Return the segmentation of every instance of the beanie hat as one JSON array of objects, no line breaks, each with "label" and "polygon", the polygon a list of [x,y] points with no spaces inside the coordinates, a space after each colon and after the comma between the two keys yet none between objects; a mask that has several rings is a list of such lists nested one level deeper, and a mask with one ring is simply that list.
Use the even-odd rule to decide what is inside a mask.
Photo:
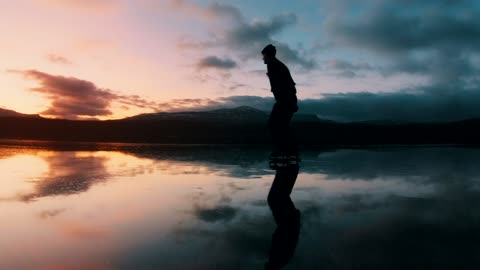
[{"label": "beanie hat", "polygon": [[266,55],[269,56],[275,56],[276,54],[276,50],[275,46],[271,45],[273,44],[268,44],[261,52],[261,53]]}]

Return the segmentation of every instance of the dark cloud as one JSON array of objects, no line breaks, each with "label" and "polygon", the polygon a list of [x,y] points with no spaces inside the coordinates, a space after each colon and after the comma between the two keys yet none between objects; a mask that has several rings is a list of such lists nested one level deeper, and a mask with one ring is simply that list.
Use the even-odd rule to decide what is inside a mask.
[{"label": "dark cloud", "polygon": [[362,77],[355,72],[351,70],[345,70],[343,71],[342,71],[336,74],[338,77],[349,78]]},{"label": "dark cloud", "polygon": [[47,58],[50,62],[55,63],[67,65],[72,64],[72,63],[68,58],[61,56],[53,54],[49,54],[48,56],[47,54]]},{"label": "dark cloud", "polygon": [[363,77],[362,72],[375,70],[374,69],[370,64],[364,62],[362,63],[353,63],[345,60],[337,59],[332,59],[334,60],[330,60],[326,65],[327,70],[335,70],[338,77],[347,77],[345,78]]},{"label": "dark cloud", "polygon": [[238,89],[241,88],[248,87],[248,85],[241,83],[236,83],[232,84],[229,88],[229,90],[233,91]]},{"label": "dark cloud", "polygon": [[298,65],[304,69],[309,70],[313,69],[315,66],[315,62],[306,56],[305,52],[291,48],[288,44],[278,41],[273,36],[280,33],[285,29],[296,24],[298,20],[297,16],[294,14],[286,14],[284,15],[278,15],[266,20],[251,22],[241,21],[226,32],[226,36],[225,43],[228,48],[233,48],[241,54],[252,59],[259,59],[261,50],[268,44],[274,44],[277,48],[277,53],[280,58],[285,60],[286,62]]},{"label": "dark cloud", "polygon": [[306,52],[301,49],[295,49],[284,42],[277,40],[274,36],[282,32],[287,28],[296,25],[298,21],[298,17],[293,13],[277,15],[265,20],[248,21],[238,8],[228,5],[214,3],[204,7],[185,1],[174,1],[182,4],[176,6],[190,13],[205,17],[218,19],[222,21],[222,33],[218,33],[210,40],[201,40],[201,41],[184,38],[180,41],[179,46],[183,48],[197,48],[222,47],[227,49],[238,55],[243,59],[261,59],[260,53],[264,46],[271,43],[277,47],[278,56],[285,61],[299,66],[305,70],[310,70],[314,68],[316,64],[312,58],[308,57]]},{"label": "dark cloud", "polygon": [[208,68],[227,69],[231,69],[237,67],[237,63],[233,60],[229,58],[226,58],[222,59],[215,56],[209,56],[204,58],[203,58],[197,63],[197,67],[201,69]]},{"label": "dark cloud", "polygon": [[480,112],[475,104],[479,104],[480,76],[480,65],[478,61],[480,54],[480,21],[476,18],[480,17],[480,6],[475,1],[451,1],[447,0],[431,1],[401,1],[397,0],[377,1],[365,1],[359,4],[353,1],[328,1],[329,7],[323,27],[322,54],[328,50],[351,54],[366,55],[374,66],[356,67],[348,62],[341,62],[325,65],[329,69],[334,69],[336,76],[353,78],[362,75],[364,71],[377,72],[384,76],[403,74],[419,76],[425,79],[423,86],[413,86],[408,89],[386,89],[386,93],[341,93],[324,95],[323,99],[303,101],[303,108],[310,112],[317,112],[321,117],[347,121],[382,119],[389,119],[411,121],[446,121],[480,117]]},{"label": "dark cloud", "polygon": [[245,23],[241,26],[232,30],[229,34],[232,43],[243,44],[247,44],[250,42],[256,42],[263,41],[262,45],[264,44],[265,40],[271,38],[272,35],[280,33],[283,29],[289,26],[294,25],[297,21],[297,16],[293,14],[286,15],[279,15],[275,16],[269,20],[258,21],[251,23]]},{"label": "dark cloud", "polygon": [[460,87],[434,85],[436,86],[420,87],[396,92],[386,93],[373,93],[369,92],[353,93],[325,94],[323,98],[319,99],[308,99],[300,101],[300,107],[302,112],[318,114],[318,117],[341,121],[389,120],[405,121],[409,122],[448,121],[461,120],[480,117],[480,108],[476,105],[480,103],[480,88],[470,89],[463,89]]},{"label": "dark cloud", "polygon": [[328,62],[328,67],[330,68],[342,70],[352,70],[367,69],[371,69],[370,65],[366,64],[354,64],[350,62],[344,60],[338,59],[334,59]]},{"label": "dark cloud", "polygon": [[137,95],[120,95],[116,94],[115,97],[116,97],[115,101],[121,104],[139,108],[148,109],[156,111],[159,107],[159,103],[152,101],[147,100]]},{"label": "dark cloud", "polygon": [[451,8],[443,7],[436,2],[426,1],[418,4],[409,12],[400,12],[394,8],[398,1],[384,1],[381,7],[375,7],[369,8],[360,16],[346,18],[342,20],[332,20],[327,23],[327,30],[340,42],[352,46],[357,46],[389,52],[401,52],[413,50],[448,47],[454,46],[459,49],[479,49],[474,45],[480,41],[480,24],[475,16],[479,9],[475,3],[465,6],[465,2],[458,2],[450,1],[450,5],[462,8],[462,12],[452,12]]},{"label": "dark cloud", "polygon": [[[434,82],[443,83],[455,80],[462,80],[478,73],[478,69],[471,61],[471,56],[480,53],[480,49],[477,45],[480,41],[480,23],[477,18],[480,14],[480,7],[473,1],[403,1],[391,0],[358,8],[360,14],[352,15],[352,10],[346,10],[342,13],[329,16],[326,21],[325,31],[330,38],[333,46],[342,46],[350,48],[367,50],[388,63],[384,68],[383,74],[390,74],[403,72],[426,75],[432,78]],[[408,12],[401,12],[401,10],[408,10]]]},{"label": "dark cloud", "polygon": [[35,70],[11,70],[9,71],[22,74],[26,77],[38,81],[40,85],[29,90],[41,94],[51,101],[50,107],[46,110],[40,113],[44,115],[56,118],[75,119],[91,119],[98,116],[109,116],[113,114],[110,108],[113,102],[117,102],[126,105],[142,108],[146,108],[154,110],[158,109],[157,103],[145,100],[137,95],[121,95],[117,94],[111,90],[97,87],[94,83],[73,77],[66,77],[58,75],[53,75]]}]

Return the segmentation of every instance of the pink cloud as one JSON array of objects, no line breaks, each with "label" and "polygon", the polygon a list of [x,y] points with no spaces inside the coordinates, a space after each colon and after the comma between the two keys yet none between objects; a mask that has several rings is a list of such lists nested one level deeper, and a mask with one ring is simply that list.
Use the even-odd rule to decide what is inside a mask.
[{"label": "pink cloud", "polygon": [[111,234],[110,233],[109,231],[104,228],[103,228],[92,226],[82,225],[77,224],[73,225],[69,225],[62,228],[62,230],[66,235],[71,237],[84,239],[95,238],[106,237]]},{"label": "pink cloud", "polygon": [[113,102],[117,102],[123,105],[153,110],[157,110],[158,106],[156,102],[146,100],[137,95],[120,95],[109,89],[101,88],[97,86],[92,82],[72,77],[67,77],[59,75],[53,75],[35,70],[10,70],[10,72],[20,73],[27,78],[39,82],[40,86],[30,89],[31,91],[42,95],[51,101],[49,108],[39,114],[55,118],[74,119],[94,119],[99,116],[110,116],[113,114],[110,108]]},{"label": "pink cloud", "polygon": [[167,102],[157,104],[158,108],[158,111],[186,111],[201,110],[205,108],[215,107],[217,105],[221,105],[221,102],[211,99],[205,98],[207,99],[190,99],[174,99]]},{"label": "pink cloud", "polygon": [[51,100],[51,104],[49,108],[41,113],[41,114],[57,118],[77,119],[82,116],[107,116],[113,114],[109,109],[110,103],[117,97],[110,90],[99,88],[91,82],[72,77],[68,77],[53,75],[34,70],[27,70],[25,71],[18,71],[28,78],[38,81],[40,85],[39,87],[31,88],[31,91],[39,93]]},{"label": "pink cloud", "polygon": [[81,10],[88,11],[100,12],[102,13],[112,11],[118,8],[121,1],[111,0],[44,0],[43,2],[50,6],[59,7],[63,7]]},{"label": "pink cloud", "polygon": [[48,56],[47,54],[47,58],[50,62],[55,63],[68,65],[73,63],[68,59],[65,57],[53,54],[49,54]]}]

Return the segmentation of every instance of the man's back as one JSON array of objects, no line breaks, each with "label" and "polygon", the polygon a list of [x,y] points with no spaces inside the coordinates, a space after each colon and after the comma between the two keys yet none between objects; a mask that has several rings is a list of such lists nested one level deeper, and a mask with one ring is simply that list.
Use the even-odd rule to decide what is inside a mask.
[{"label": "man's back", "polygon": [[273,58],[267,65],[268,75],[271,87],[271,90],[275,98],[276,102],[280,105],[286,105],[290,107],[295,106],[297,102],[296,93],[295,83],[286,65],[276,58]]}]

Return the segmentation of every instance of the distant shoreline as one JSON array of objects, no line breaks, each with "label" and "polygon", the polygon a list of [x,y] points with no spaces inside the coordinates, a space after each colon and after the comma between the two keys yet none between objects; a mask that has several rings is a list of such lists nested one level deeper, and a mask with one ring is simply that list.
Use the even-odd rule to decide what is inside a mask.
[{"label": "distant shoreline", "polygon": [[[112,150],[131,149],[142,150],[140,149],[151,150],[157,149],[162,150],[188,148],[193,148],[206,149],[210,148],[219,149],[247,149],[268,150],[272,147],[267,144],[180,144],[156,143],[126,142],[98,142],[76,141],[62,141],[40,140],[3,139],[0,139],[0,147],[27,147],[37,149],[82,150],[103,150],[107,151]],[[311,150],[346,149],[385,149],[408,148],[479,148],[480,144],[382,144],[360,145],[314,145],[302,146],[300,150],[307,151]]]},{"label": "distant shoreline", "polygon": [[[95,144],[99,143],[121,145],[188,145],[192,146],[225,145],[229,146],[236,145],[259,148],[270,146],[271,140],[264,114],[260,115],[255,114],[250,117],[242,114],[236,118],[223,114],[213,116],[209,115],[195,118],[134,120],[88,121],[57,120],[38,118],[0,117],[0,140],[31,142],[40,141],[53,143],[80,143]],[[400,146],[426,145],[433,146],[480,146],[480,119],[474,119],[455,122],[437,123],[369,123],[362,122],[344,123],[307,119],[292,122],[292,128],[300,146],[308,149],[313,148],[342,148]]]}]

